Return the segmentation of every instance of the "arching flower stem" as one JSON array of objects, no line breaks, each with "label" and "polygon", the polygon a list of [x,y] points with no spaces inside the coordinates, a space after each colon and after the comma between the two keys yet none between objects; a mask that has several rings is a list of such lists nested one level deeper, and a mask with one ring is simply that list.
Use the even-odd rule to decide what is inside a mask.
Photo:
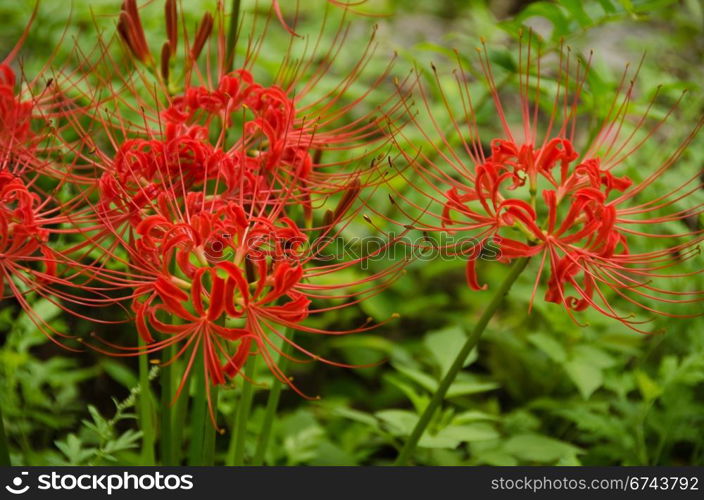
[{"label": "arching flower stem", "polygon": [[527,265],[530,258],[516,259],[511,266],[508,275],[497,289],[491,301],[486,308],[461,348],[448,371],[444,376],[432,398],[414,428],[408,439],[405,443],[394,465],[401,466],[408,465],[419,442],[427,428],[433,416],[445,398],[450,387],[463,367],[464,363],[471,352],[477,345],[479,340],[485,329],[515,282]]}]

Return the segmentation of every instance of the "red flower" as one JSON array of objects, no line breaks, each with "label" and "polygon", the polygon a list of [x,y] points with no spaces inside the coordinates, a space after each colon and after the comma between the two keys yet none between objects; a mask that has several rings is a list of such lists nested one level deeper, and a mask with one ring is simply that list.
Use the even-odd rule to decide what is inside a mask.
[{"label": "red flower", "polygon": [[[66,124],[71,123],[79,107],[66,91],[76,84],[75,77],[58,67],[52,68],[51,79],[41,72],[31,79],[15,73],[11,65],[29,31],[32,21],[30,20],[20,40],[0,65],[0,295],[4,298],[13,297],[36,326],[56,342],[55,335],[66,339],[70,336],[56,330],[33,310],[30,297],[34,294],[70,312],[77,305],[105,305],[104,297],[87,297],[76,289],[72,280],[75,269],[71,259],[62,253],[61,245],[57,244],[58,234],[67,236],[83,232],[81,225],[95,222],[94,217],[88,217],[85,202],[88,192],[74,196],[64,202],[58,194],[73,182],[86,184],[86,178],[77,165],[80,157],[67,158],[63,156],[80,150],[80,145],[62,139]],[[31,17],[36,15],[38,3]],[[48,60],[45,68],[50,68]]]},{"label": "red flower", "polygon": [[30,291],[52,300],[52,286],[61,281],[57,276],[57,265],[59,258],[49,246],[49,240],[54,227],[65,220],[60,215],[62,209],[51,195],[37,187],[39,172],[52,171],[39,156],[47,152],[38,146],[38,141],[31,129],[32,122],[42,122],[37,116],[43,103],[23,100],[15,93],[15,74],[7,64],[0,64],[0,294],[1,298],[14,297],[33,322],[42,330],[49,334],[57,332],[36,315],[26,297]]},{"label": "red flower", "polygon": [[[487,53],[481,53],[480,60],[503,135],[491,140],[489,151],[485,152],[469,87],[470,76],[460,68],[455,74],[459,87],[459,111],[445,94],[448,118],[459,139],[459,149],[451,147],[453,138],[447,137],[431,111],[423,86],[419,86],[426,113],[411,118],[420,134],[432,142],[436,131],[441,137],[432,153],[409,142],[400,145],[404,156],[424,182],[412,181],[412,185],[431,200],[429,205],[411,201],[411,195],[401,195],[411,207],[423,208],[414,227],[425,232],[444,231],[472,241],[452,244],[452,249],[467,256],[467,282],[472,289],[481,289],[474,267],[487,247],[494,246],[501,262],[536,256],[541,260],[535,280],[536,289],[546,266],[550,268],[545,300],[565,305],[568,310],[581,310],[591,307],[637,330],[642,322],[616,312],[605,289],[640,307],[669,316],[677,315],[650,305],[653,300],[687,305],[701,301],[704,293],[698,290],[674,291],[654,283],[668,275],[666,270],[697,254],[696,247],[702,240],[703,229],[681,229],[686,221],[703,213],[701,204],[680,208],[696,190],[696,175],[670,192],[655,192],[654,183],[675,164],[702,125],[702,120],[676,150],[664,158],[641,181],[617,173],[661,126],[670,114],[647,130],[648,116],[641,117],[628,129],[628,111],[633,89],[633,82],[613,100],[610,112],[592,142],[579,148],[580,96],[588,91],[586,80],[589,63],[570,72],[570,53],[561,55],[553,106],[542,129],[539,123],[543,111],[534,96],[542,96],[540,57],[529,43],[519,62],[520,101],[516,104],[522,118],[522,128],[516,133],[503,109],[506,101],[495,84]],[[634,251],[644,237],[658,241],[679,240],[656,251]],[[531,66],[536,64],[538,75],[532,75]],[[672,279],[687,275],[671,273]],[[457,117],[467,116],[466,124]]]},{"label": "red flower", "polygon": [[[0,171],[0,265],[3,274],[0,278],[0,289],[3,282],[17,273],[15,266],[21,266],[21,261],[35,256],[42,251],[48,240],[48,234],[40,213],[41,204],[39,196],[29,191],[27,187],[21,180],[10,173]],[[12,287],[13,281],[8,279],[8,283]]]},{"label": "red flower", "polygon": [[[172,67],[179,59],[176,2],[166,2],[166,30],[168,38],[157,75],[141,26],[135,2],[126,1],[120,19],[119,34],[138,64],[130,69],[139,80],[154,80],[147,93],[130,81],[129,71],[94,75],[110,89],[113,77],[124,82],[124,90],[108,96],[114,110],[105,114],[105,100],[71,120],[81,146],[72,148],[81,161],[99,172],[99,178],[85,187],[87,201],[96,189],[99,195],[92,217],[80,218],[78,228],[84,240],[65,252],[72,260],[74,275],[84,280],[97,305],[110,295],[116,303],[129,308],[145,347],[123,347],[103,338],[95,348],[116,355],[143,355],[178,345],[176,358],[187,357],[181,389],[189,378],[196,357],[202,355],[208,383],[221,384],[237,375],[250,354],[261,356],[278,379],[292,385],[273,360],[279,340],[290,343],[297,354],[319,360],[323,359],[283,336],[286,329],[317,334],[343,334],[368,330],[370,325],[334,332],[308,327],[304,322],[311,314],[347,307],[379,291],[400,272],[403,262],[384,271],[349,283],[329,280],[331,274],[358,264],[361,259],[323,260],[321,253],[360,209],[353,207],[363,181],[358,161],[376,153],[388,141],[379,128],[382,112],[347,123],[342,118],[386,78],[384,73],[361,98],[347,101],[345,94],[362,73],[370,55],[370,49],[334,90],[313,101],[313,88],[329,68],[328,59],[339,48],[338,44],[319,61],[311,54],[266,86],[255,79],[258,45],[251,45],[240,70],[228,71],[222,16],[204,16],[192,46],[184,36],[183,80],[175,80]],[[323,149],[350,149],[349,160],[334,160],[330,174],[319,159]],[[338,208],[316,218],[313,208],[339,196]],[[282,68],[291,65],[290,54],[282,55]],[[200,73],[199,57],[209,69]],[[215,44],[208,43],[212,30],[216,33]],[[345,39],[342,26],[336,44]],[[139,123],[131,117],[139,109]]]},{"label": "red flower", "polygon": [[[103,248],[111,262],[120,261],[119,253],[127,252],[126,271],[111,270],[101,265],[90,266],[91,280],[104,283],[111,289],[126,289],[124,298],[130,301],[138,332],[146,344],[145,348],[122,347],[104,339],[100,341],[109,347],[93,346],[111,355],[125,356],[151,354],[173,345],[178,346],[174,360],[186,355],[187,361],[178,393],[183,389],[198,355],[204,356],[207,379],[211,384],[222,384],[238,375],[247,358],[253,354],[261,356],[276,377],[300,392],[277,366],[274,353],[280,353],[279,342],[289,342],[297,354],[336,365],[347,366],[319,357],[284,336],[286,329],[317,334],[339,335],[370,330],[372,326],[366,325],[343,331],[327,331],[305,326],[302,322],[311,314],[349,306],[382,289],[384,279],[393,279],[398,273],[400,265],[356,282],[328,284],[318,283],[320,278],[356,264],[359,260],[323,265],[316,264],[326,243],[313,247],[308,236],[294,221],[283,214],[284,203],[274,208],[269,205],[257,210],[219,196],[204,196],[202,192],[187,193],[184,207],[179,211],[164,203],[164,209],[142,219],[133,228],[128,241],[113,232],[120,245]],[[313,309],[313,301],[327,301],[333,304]],[[325,236],[335,234],[330,226],[321,228]],[[347,216],[338,212],[337,221]],[[343,202],[349,208],[350,200]],[[297,361],[295,353],[290,359]]]},{"label": "red flower", "polygon": [[[250,18],[243,13],[241,31],[249,34],[237,42],[248,47],[238,69],[233,69],[222,4],[215,16],[205,13],[193,39],[184,35],[179,42],[179,22],[176,2],[167,1],[165,12],[167,40],[162,49],[158,72],[144,34],[136,1],[124,1],[118,29],[122,40],[138,64],[124,68],[105,51],[106,66],[118,68],[114,75],[95,74],[108,90],[114,88],[114,80],[125,84],[107,100],[123,103],[126,109],[138,110],[141,118],[136,122],[120,109],[107,116],[101,99],[92,118],[104,127],[115,149],[124,147],[126,131],[131,139],[166,142],[183,138],[211,143],[213,148],[235,163],[252,169],[252,158],[259,160],[259,171],[249,173],[266,178],[270,189],[298,190],[300,202],[322,190],[326,193],[344,189],[349,180],[351,166],[368,163],[389,143],[382,127],[385,116],[398,114],[402,102],[391,91],[388,98],[380,97],[376,90],[380,85],[390,85],[389,72],[395,56],[383,72],[369,80],[367,68],[376,50],[373,34],[357,61],[338,77],[339,81],[328,90],[321,92],[317,87],[323,76],[332,82],[335,69],[332,63],[345,41],[349,27],[343,19],[333,34],[333,45],[325,47],[325,31],[310,39],[292,35],[288,50],[275,59],[281,69],[273,80],[266,85],[253,75],[269,27],[266,19],[262,30],[260,15]],[[111,154],[86,137],[87,150],[98,152],[98,161],[86,154],[85,160],[97,168],[110,170]],[[337,157],[325,164],[321,158],[323,151],[346,150],[344,161]],[[358,113],[361,102],[374,98],[372,112]],[[343,2],[335,0],[331,4],[347,8],[355,7],[363,2]],[[350,98],[353,85],[363,85],[365,90]],[[141,91],[147,81],[148,95]],[[268,16],[275,15],[274,5]],[[178,49],[184,45],[182,58]],[[346,117],[356,115],[352,122]]]},{"label": "red flower", "polygon": [[30,128],[30,123],[33,107],[31,102],[22,102],[15,96],[15,75],[11,68],[5,64],[0,64],[0,145],[4,148],[8,148],[15,144],[23,144],[31,133]]}]

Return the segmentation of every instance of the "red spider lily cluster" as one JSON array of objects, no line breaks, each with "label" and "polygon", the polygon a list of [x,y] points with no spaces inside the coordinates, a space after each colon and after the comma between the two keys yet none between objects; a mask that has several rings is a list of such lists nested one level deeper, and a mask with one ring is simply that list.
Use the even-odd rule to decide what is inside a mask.
[{"label": "red spider lily cluster", "polygon": [[[403,82],[390,83],[391,63],[370,80],[366,77],[375,49],[374,34],[357,59],[333,85],[333,65],[348,37],[344,16],[327,47],[324,31],[310,41],[295,31],[275,0],[267,16],[255,17],[239,39],[228,36],[223,8],[203,16],[194,33],[187,33],[175,0],[165,0],[165,40],[158,54],[149,47],[136,0],[124,0],[113,39],[97,38],[98,61],[79,56],[79,78],[69,74],[23,96],[10,65],[16,49],[0,66],[0,289],[14,296],[39,324],[25,296],[30,290],[82,317],[109,323],[84,309],[111,306],[124,309],[136,327],[135,346],[100,337],[85,343],[100,351],[119,356],[170,354],[163,364],[182,363],[181,392],[197,368],[208,384],[221,385],[238,376],[250,356],[260,356],[278,379],[297,389],[277,365],[277,357],[322,359],[291,339],[290,331],[318,334],[343,334],[370,330],[370,322],[345,330],[329,331],[309,326],[310,315],[345,308],[377,293],[399,275],[406,262],[401,259],[380,272],[344,280],[339,275],[364,260],[326,255],[327,246],[359,215],[365,201],[384,187],[387,177],[380,160],[391,149],[406,162],[399,175],[408,181],[392,201],[406,220],[398,220],[367,205],[389,221],[428,233],[450,233],[473,238],[471,246],[452,244],[452,251],[467,258],[467,282],[472,289],[482,289],[475,267],[489,243],[498,248],[501,263],[532,257],[539,261],[533,294],[547,272],[545,300],[563,305],[571,314],[591,307],[642,332],[637,319],[619,313],[609,301],[615,295],[657,313],[652,301],[691,304],[703,300],[702,291],[671,291],[657,284],[678,262],[696,255],[702,229],[665,230],[702,213],[702,205],[682,209],[689,195],[700,188],[696,175],[670,192],[649,196],[655,182],[677,162],[701,125],[640,182],[617,172],[664,124],[644,116],[628,127],[633,84],[622,84],[593,141],[583,141],[579,100],[586,87],[588,66],[575,65],[563,50],[554,82],[554,103],[547,117],[541,112],[541,58],[528,43],[519,56],[520,98],[513,103],[522,114],[520,133],[511,127],[485,51],[479,58],[501,130],[499,137],[483,143],[467,72],[458,68],[455,101],[440,89],[448,113],[443,121],[435,117],[423,83],[411,87],[423,104],[416,111]],[[274,18],[283,23],[290,48],[283,54],[262,54],[263,43]],[[659,251],[639,252],[638,239],[646,237],[669,242]],[[280,68],[274,78],[261,77],[264,63]],[[328,4],[349,9],[364,3],[329,0]]]},{"label": "red spider lily cluster", "polygon": [[[449,147],[451,141],[438,116],[422,115],[413,118],[421,137],[440,145],[433,151],[410,147],[402,152],[421,182],[411,181],[426,203],[407,193],[398,194],[406,203],[406,213],[418,208],[416,228],[427,233],[446,232],[463,237],[462,242],[449,245],[454,252],[467,258],[466,274],[468,286],[476,290],[485,288],[477,277],[476,266],[487,246],[497,250],[500,263],[533,257],[539,260],[533,296],[548,265],[549,271],[545,301],[561,304],[570,312],[592,308],[641,332],[645,321],[620,313],[612,306],[607,290],[651,312],[674,315],[649,305],[653,300],[671,304],[694,304],[704,299],[701,291],[672,291],[654,284],[658,278],[684,276],[667,270],[698,254],[703,231],[683,224],[679,233],[665,228],[700,216],[702,205],[681,209],[680,203],[700,188],[697,174],[670,192],[649,196],[655,181],[673,166],[702,125],[701,121],[688,137],[639,183],[617,172],[646,141],[650,140],[672,112],[646,130],[648,115],[637,118],[629,130],[626,125],[635,81],[626,86],[627,72],[594,140],[580,148],[580,118],[579,107],[589,68],[588,60],[582,67],[570,60],[570,52],[561,50],[552,112],[545,117],[540,110],[541,78],[548,79],[540,65],[541,57],[528,42],[519,58],[520,100],[511,103],[520,109],[522,120],[519,130],[512,128],[504,111],[507,98],[499,94],[486,50],[480,51],[480,62],[503,135],[482,143],[468,76],[461,64],[456,73],[461,112],[447,105],[450,130],[458,134],[461,146],[457,152]],[[675,241],[658,251],[639,252],[632,249],[641,237]],[[428,113],[432,112],[422,85],[419,91]]]},{"label": "red spider lily cluster", "polygon": [[21,297],[22,293],[10,277],[22,274],[19,269],[26,266],[28,261],[38,254],[46,256],[47,252],[48,232],[45,228],[46,221],[42,214],[42,204],[39,195],[29,190],[29,182],[23,175],[30,157],[32,137],[30,126],[34,106],[31,102],[22,100],[16,93],[16,75],[4,61],[0,66],[0,224],[0,290],[5,294],[6,285],[14,295]]},{"label": "red spider lily cluster", "polygon": [[[161,114],[163,130],[150,131],[147,138],[128,139],[121,143],[100,179],[101,201],[104,210],[114,207],[118,214],[127,217],[134,225],[142,217],[145,206],[155,201],[163,205],[176,194],[203,188],[213,181],[220,184],[211,188],[225,198],[254,204],[281,187],[277,180],[303,188],[311,173],[312,165],[309,142],[291,142],[290,137],[298,132],[294,127],[295,107],[279,88],[257,85],[247,71],[240,70],[222,78],[216,90],[210,91],[203,87],[189,87],[184,95],[174,97],[171,103]],[[238,136],[236,143],[226,150],[221,136],[215,143],[210,142],[211,129],[216,130],[215,121],[223,136],[235,127],[233,120],[246,112],[235,132]]]},{"label": "red spider lily cluster", "polygon": [[57,273],[57,265],[61,258],[51,246],[52,236],[67,231],[59,228],[68,220],[66,214],[76,207],[78,200],[61,205],[51,194],[60,190],[73,178],[74,172],[70,161],[58,167],[51,157],[56,152],[44,133],[53,121],[66,116],[72,104],[52,80],[45,82],[33,81],[23,82],[23,90],[11,65],[28,31],[0,65],[0,294],[3,298],[14,297],[34,322],[48,334],[61,334],[49,327],[37,316],[25,295],[31,291],[55,301],[55,287],[64,283]]},{"label": "red spider lily cluster", "polygon": [[[381,290],[398,275],[403,262],[377,273],[346,281],[335,277],[341,271],[359,265],[362,259],[326,255],[326,248],[360,211],[357,203],[362,187],[376,184],[376,156],[391,144],[380,123],[403,108],[394,92],[381,100],[379,109],[351,120],[344,118],[386,81],[389,69],[372,79],[361,97],[347,99],[347,91],[362,78],[374,50],[373,37],[355,65],[330,92],[318,93],[315,83],[330,74],[331,62],[346,36],[346,23],[341,23],[327,52],[318,38],[313,52],[294,62],[289,52],[282,57],[280,75],[266,84],[256,77],[258,54],[272,11],[258,36],[251,29],[241,67],[230,69],[235,57],[229,53],[223,11],[204,15],[191,42],[173,0],[165,1],[166,39],[159,59],[151,55],[135,0],[124,1],[114,41],[99,40],[99,61],[81,58],[80,65],[108,96],[103,98],[76,83],[72,88],[77,101],[91,103],[61,115],[66,130],[52,130],[51,137],[76,163],[69,181],[79,192],[70,215],[49,221],[67,237],[62,249],[45,252],[55,281],[51,291],[69,311],[97,322],[110,322],[84,309],[117,305],[129,313],[142,344],[127,346],[100,335],[83,344],[115,356],[150,355],[160,351],[174,353],[164,364],[183,362],[179,395],[195,369],[202,369],[207,384],[220,385],[238,376],[250,355],[261,356],[276,377],[300,392],[277,366],[277,357],[322,359],[292,340],[289,331],[334,335],[365,331],[376,326],[366,322],[348,330],[326,331],[303,323],[312,314],[348,307]],[[4,243],[15,257],[42,253],[48,238],[38,215],[44,203],[39,195],[17,189],[21,179],[13,175],[2,187],[3,203],[15,206],[6,225],[12,231]],[[18,124],[12,133],[17,135],[32,107],[14,98],[5,107]],[[116,58],[111,46],[122,44],[128,59]],[[289,343],[294,355],[281,353]],[[290,34],[292,45],[300,37]]]}]

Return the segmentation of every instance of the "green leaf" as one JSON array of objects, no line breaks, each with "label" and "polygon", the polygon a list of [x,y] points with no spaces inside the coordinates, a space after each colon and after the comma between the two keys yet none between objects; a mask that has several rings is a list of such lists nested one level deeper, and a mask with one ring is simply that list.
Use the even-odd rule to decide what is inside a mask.
[{"label": "green leaf", "polygon": [[615,7],[611,2],[611,0],[598,0],[599,3],[604,10],[606,14],[613,14],[617,12],[616,8]]},{"label": "green leaf", "polygon": [[364,312],[378,321],[384,321],[391,317],[393,313],[398,312],[395,310],[396,304],[385,294],[376,294],[361,302],[361,306]]},{"label": "green leaf", "polygon": [[423,41],[415,44],[415,50],[422,51],[426,51],[433,52],[437,54],[441,54],[450,60],[455,60],[456,56],[454,51],[444,46],[434,43],[430,41]]},{"label": "green leaf", "polygon": [[562,459],[570,458],[582,453],[582,450],[570,444],[538,434],[524,434],[511,437],[504,445],[504,449],[520,460],[527,462],[552,463]]},{"label": "green leaf", "polygon": [[312,466],[352,466],[359,465],[355,457],[342,448],[334,444],[327,440],[323,440],[319,444],[315,452],[315,456],[308,461],[308,464]]},{"label": "green leaf", "polygon": [[453,420],[453,424],[463,424],[477,421],[482,420],[500,420],[497,416],[487,413],[479,411],[473,410],[463,412],[455,416]]},{"label": "green leaf", "polygon": [[501,387],[498,383],[490,382],[484,382],[464,380],[456,380],[450,387],[445,398],[452,398],[480,393],[495,390]]},{"label": "green leaf", "polygon": [[468,442],[483,441],[488,440],[497,439],[501,436],[492,425],[484,423],[473,423],[475,424],[457,425],[453,425],[443,428],[436,436],[441,436],[445,438],[451,438],[456,439],[459,443]]},{"label": "green leaf", "polygon": [[405,410],[390,409],[392,410],[383,410],[375,413],[375,415],[387,428],[390,433],[397,436],[406,436],[410,435],[419,418],[418,414]]},{"label": "green leaf", "polygon": [[590,26],[593,22],[585,10],[584,9],[582,0],[562,0],[561,5],[565,7],[569,12],[573,18],[577,20],[578,24],[583,28]]},{"label": "green leaf", "polygon": [[568,33],[570,24],[569,20],[565,15],[562,9],[559,5],[549,2],[541,1],[530,4],[512,21],[506,24],[506,26],[515,30],[523,24],[525,20],[531,17],[543,17],[551,23],[553,28],[551,35],[551,40],[556,40]]},{"label": "green leaf", "polygon": [[562,345],[549,335],[542,333],[536,333],[528,336],[528,340],[551,359],[557,363],[564,363],[567,359],[567,353]]},{"label": "green leaf", "polygon": [[[484,382],[477,379],[466,374],[461,374],[450,387],[445,398],[451,398],[485,392],[497,389],[501,386],[494,382]],[[420,371],[400,365],[394,364],[393,366],[401,373],[419,385],[424,389],[432,393],[436,391],[439,384],[434,378]],[[407,393],[408,389],[400,386],[394,382],[402,390]]]},{"label": "green leaf", "polygon": [[517,70],[517,66],[514,60],[511,52],[507,50],[490,50],[489,55],[490,60],[493,64],[502,68],[510,72],[514,72]]},{"label": "green leaf", "polygon": [[93,421],[83,420],[84,426],[88,428],[93,430],[99,437],[109,438],[111,433],[111,427],[109,423],[103,417],[95,406],[89,404],[88,409],[90,414]]},{"label": "green leaf", "polygon": [[651,378],[644,372],[640,370],[636,370],[635,374],[638,387],[643,397],[647,401],[651,401],[656,399],[663,393],[663,389]]},{"label": "green leaf", "polygon": [[285,437],[283,445],[287,456],[287,465],[295,465],[305,463],[312,460],[316,457],[316,451],[324,437],[324,431],[319,427],[309,427],[294,434],[290,434]]},{"label": "green leaf", "polygon": [[[484,441],[498,438],[499,434],[491,425],[484,423],[461,425],[450,425],[433,434],[426,432],[419,442],[419,446],[427,448],[455,448],[465,442]],[[377,418],[381,420],[391,434],[404,437],[410,435],[418,421],[419,416],[414,413],[404,410],[384,410],[376,413]]]},{"label": "green leaf", "polygon": [[65,441],[56,441],[55,444],[60,451],[65,455],[71,465],[80,465],[82,464],[94,456],[97,450],[93,447],[83,448],[83,444],[76,434],[71,433],[67,437]]},{"label": "green leaf", "polygon": [[398,371],[409,379],[413,381],[429,392],[433,392],[436,390],[438,383],[434,378],[418,370],[394,363],[393,367]]},{"label": "green leaf", "polygon": [[472,449],[472,456],[481,464],[485,464],[495,466],[514,466],[518,465],[518,462],[514,456],[501,450],[495,449],[490,450],[484,450],[480,452],[475,452]]},{"label": "green leaf", "polygon": [[126,366],[124,364],[109,358],[100,358],[100,365],[110,377],[125,387],[129,389],[138,385],[139,382],[137,376]]},{"label": "green leaf", "polygon": [[584,399],[588,399],[603,383],[603,378],[602,371],[593,365],[580,360],[576,359],[563,364],[565,369],[570,378],[576,385]]},{"label": "green leaf", "polygon": [[[57,305],[45,299],[41,299],[34,303],[32,306],[33,315],[45,322],[49,322],[58,316],[61,310]],[[35,332],[37,328],[30,315],[23,313],[18,320],[17,326],[27,333]]]},{"label": "green leaf", "polygon": [[613,367],[616,363],[615,359],[609,354],[603,350],[590,345],[576,345],[573,350],[573,357],[587,364],[590,364],[598,368],[608,368]]},{"label": "green leaf", "polygon": [[104,451],[111,454],[131,449],[137,448],[143,432],[132,429],[128,429],[116,439],[108,442],[104,448]]},{"label": "green leaf", "polygon": [[357,422],[365,424],[372,427],[377,427],[377,420],[370,414],[349,408],[343,407],[334,407],[331,412],[334,415],[351,420]]},{"label": "green leaf", "polygon": [[[424,344],[440,368],[441,373],[444,375],[449,369],[465,342],[467,337],[465,332],[460,326],[452,326],[444,329],[428,332],[424,338]],[[467,366],[477,359],[476,349],[474,348],[463,365]]]},{"label": "green leaf", "polygon": [[421,411],[429,400],[429,398],[418,392],[415,386],[407,382],[400,377],[394,374],[386,374],[383,378],[402,392],[411,402],[416,410]]},{"label": "green leaf", "polygon": [[619,2],[628,13],[633,14],[635,13],[635,9],[631,0],[619,0]]}]

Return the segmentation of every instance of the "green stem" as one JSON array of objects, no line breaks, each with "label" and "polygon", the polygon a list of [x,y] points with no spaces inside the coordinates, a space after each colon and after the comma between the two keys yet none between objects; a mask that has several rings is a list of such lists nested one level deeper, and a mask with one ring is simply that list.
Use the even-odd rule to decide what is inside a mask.
[{"label": "green stem", "polygon": [[[277,411],[281,393],[284,385],[279,379],[275,377],[270,390],[264,417],[254,457],[252,461],[252,465],[257,466],[263,465],[273,425],[274,418]],[[284,340],[279,358],[278,365],[281,371],[285,372],[288,362],[287,356],[291,349],[290,343]]]},{"label": "green stem", "polygon": [[[181,466],[183,455],[183,439],[185,423],[189,399],[188,395],[179,394],[177,400],[173,401],[176,395],[176,388],[180,382],[176,380],[176,374],[182,372],[186,365],[182,360],[175,360],[177,353],[177,345],[170,345],[162,351],[162,363],[169,366],[162,366],[162,440],[162,465],[171,466]],[[170,266],[172,276],[178,276],[179,270],[178,264],[174,260]],[[178,316],[172,314],[170,323],[177,325],[181,322]]]},{"label": "green stem", "polygon": [[[208,466],[214,465],[215,459],[215,448],[216,438],[218,431],[213,425],[212,417],[210,418],[206,424],[203,451],[203,465]],[[219,396],[218,386],[213,386],[210,395],[214,411],[217,414],[218,395]]]},{"label": "green stem", "polygon": [[[139,358],[139,378],[140,388],[139,409],[141,430],[143,434],[142,445],[142,455],[143,465],[156,465],[154,449],[155,445],[155,433],[153,416],[149,374],[149,362],[147,354],[143,353]],[[144,342],[140,339],[140,346],[144,346]]]},{"label": "green stem", "polygon": [[239,17],[241,0],[233,0],[227,39],[227,52],[226,65],[227,72],[231,72],[234,66],[236,46],[238,36],[239,22]]},{"label": "green stem", "polygon": [[6,436],[3,419],[2,411],[2,407],[0,405],[0,466],[10,466],[11,462],[9,452],[9,448]]},{"label": "green stem", "polygon": [[203,456],[205,432],[205,428],[210,425],[207,405],[206,382],[204,370],[203,356],[202,352],[198,352],[192,368],[193,390],[194,388],[191,422],[191,430],[188,463],[189,466],[196,466],[203,465]]},{"label": "green stem", "polygon": [[245,379],[243,383],[242,393],[238,407],[236,412],[235,421],[233,425],[233,432],[228,453],[227,465],[240,466],[244,464],[244,456],[246,436],[246,429],[254,392],[254,387],[251,381],[256,370],[257,356],[250,356],[245,367]]},{"label": "green stem", "polygon": [[208,407],[208,391],[210,391],[210,400],[216,413],[218,395],[217,388],[211,388],[204,369],[203,352],[198,352],[192,368],[194,390],[192,410],[190,442],[189,450],[188,465],[193,466],[205,466],[214,464],[215,438],[217,431]]},{"label": "green stem", "polygon": [[435,412],[440,406],[453,382],[462,368],[468,356],[476,346],[487,325],[498,309],[511,287],[528,263],[529,259],[521,259],[515,261],[511,267],[508,275],[496,291],[491,301],[468,336],[463,346],[458,353],[453,363],[441,381],[431,400],[418,421],[410,436],[404,445],[394,465],[400,466],[408,464],[421,438],[428,426]]},{"label": "green stem", "polygon": [[161,464],[167,466],[174,466],[179,465],[175,462],[173,432],[174,417],[173,399],[174,395],[173,386],[173,368],[170,362],[174,354],[174,346],[170,345],[162,350],[162,360],[160,376],[161,393],[160,438],[160,444]]},{"label": "green stem", "polygon": [[[186,422],[186,417],[188,413],[188,408],[189,398],[187,394],[186,395],[182,394],[175,403],[173,424],[172,433],[172,450],[175,465],[181,465],[183,457],[184,449],[183,442],[184,444],[184,430]],[[175,367],[175,373],[182,373],[182,369],[185,369],[182,362],[179,362]]]}]

